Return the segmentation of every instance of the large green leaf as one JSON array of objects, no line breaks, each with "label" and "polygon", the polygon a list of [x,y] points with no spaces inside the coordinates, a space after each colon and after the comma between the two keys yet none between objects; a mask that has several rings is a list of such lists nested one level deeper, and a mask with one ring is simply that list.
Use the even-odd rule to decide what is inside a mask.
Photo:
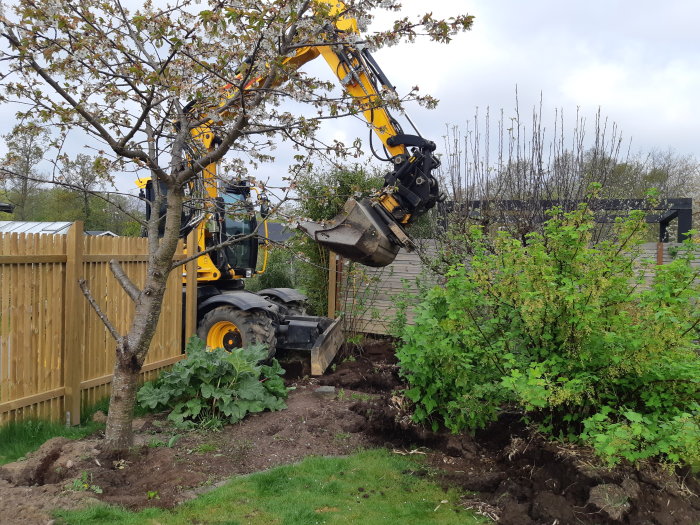
[{"label": "large green leaf", "polygon": [[190,427],[216,416],[229,423],[240,421],[248,412],[259,412],[265,410],[279,410],[284,408],[288,390],[280,376],[284,372],[275,359],[268,365],[261,365],[260,361],[267,356],[264,347],[260,346],[228,352],[222,349],[206,351],[203,344],[192,339],[188,343],[188,356],[176,364],[171,371],[162,374],[156,383],[144,385],[138,394],[139,404],[151,409],[171,406],[170,418],[178,427]]},{"label": "large green leaf", "polygon": [[170,399],[170,395],[166,389],[155,387],[152,382],[146,382],[137,393],[137,399],[140,404],[146,408],[155,409],[161,406],[165,406]]}]

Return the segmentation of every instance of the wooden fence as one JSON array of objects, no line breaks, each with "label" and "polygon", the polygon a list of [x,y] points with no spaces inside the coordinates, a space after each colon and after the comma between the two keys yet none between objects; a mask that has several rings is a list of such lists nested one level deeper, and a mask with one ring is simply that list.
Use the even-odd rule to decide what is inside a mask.
[{"label": "wooden fence", "polygon": [[[334,317],[342,312],[345,334],[366,334],[389,335],[399,310],[398,306],[406,297],[417,296],[420,289],[438,284],[438,277],[426,271],[417,253],[401,249],[392,264],[381,268],[372,268],[351,263],[339,257],[330,256],[328,317]],[[429,251],[435,251],[434,242],[425,248]]]},{"label": "wooden fence", "polygon": [[[134,305],[113,276],[108,264],[111,259],[119,260],[125,272],[137,286],[143,285],[148,254],[147,240],[142,238],[118,238],[84,236],[82,223],[76,221],[67,235],[19,234],[0,234],[0,423],[31,418],[64,420],[72,425],[80,422],[80,410],[109,395],[115,356],[115,342],[79,290],[78,279],[85,279],[95,300],[121,333],[125,333],[134,313]],[[163,369],[182,358],[183,312],[182,271],[174,271],[170,276],[158,327],[142,372],[143,380],[153,379]],[[196,291],[194,287],[195,271],[189,271],[186,332],[194,333]],[[180,245],[177,257],[182,257],[183,250]]]},{"label": "wooden fence", "polygon": [[[421,289],[439,284],[439,278],[424,267],[417,253],[401,250],[392,264],[383,268],[373,268],[350,265],[331,256],[329,287],[329,317],[336,312],[343,312],[345,317],[345,332],[384,335],[391,335],[393,323],[399,312],[398,305],[405,300],[403,296],[417,296]],[[672,259],[672,251],[680,245],[676,243],[648,243],[643,246],[642,258],[655,260],[657,264],[668,264]],[[426,240],[421,247],[424,252],[435,253],[436,247],[434,242]],[[408,315],[408,323],[412,322],[410,309]],[[700,259],[694,263],[700,267]]]}]

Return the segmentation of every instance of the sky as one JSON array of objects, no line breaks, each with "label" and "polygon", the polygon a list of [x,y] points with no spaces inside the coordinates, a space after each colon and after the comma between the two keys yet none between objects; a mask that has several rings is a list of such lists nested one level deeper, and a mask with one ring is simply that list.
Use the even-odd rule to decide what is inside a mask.
[{"label": "sky", "polygon": [[[700,37],[696,25],[700,17],[700,3],[696,0],[667,0],[663,2],[644,0],[436,0],[432,2],[404,0],[402,14],[411,15],[431,10],[437,17],[467,12],[475,17],[472,30],[459,35],[448,45],[432,43],[424,40],[383,49],[375,53],[375,58],[402,95],[415,86],[441,100],[435,111],[409,105],[407,110],[423,135],[442,146],[447,127],[465,128],[477,109],[482,116],[488,106],[493,116],[503,110],[506,119],[515,115],[516,89],[521,114],[527,114],[542,101],[544,124],[551,132],[556,109],[564,113],[564,130],[573,131],[577,111],[586,118],[589,137],[597,110],[610,124],[615,123],[631,153],[673,149],[678,155],[691,155],[700,160]],[[333,123],[325,132],[327,136],[351,142],[355,135],[365,139],[368,133],[360,123]],[[304,67],[323,77],[325,64],[316,61]],[[260,177],[275,177],[279,167],[262,167]]]},{"label": "sky", "polygon": [[700,2],[693,0],[640,1],[606,0],[567,1],[541,0],[464,0],[456,2],[439,2],[475,15],[473,29],[439,51],[435,46],[427,46],[419,52],[421,57],[435,57],[429,64],[438,77],[424,84],[443,102],[430,121],[448,121],[458,124],[469,118],[476,106],[513,112],[516,85],[521,109],[531,108],[542,97],[545,114],[559,108],[573,117],[578,107],[585,115],[592,115],[599,107],[604,116],[617,123],[623,134],[632,140],[633,148],[643,150],[672,147],[680,153],[689,153],[700,157],[700,111],[697,100],[700,89],[700,37],[694,24],[700,17]]},{"label": "sky", "polygon": [[[545,126],[550,126],[556,109],[564,112],[566,129],[573,129],[576,111],[591,120],[598,109],[611,122],[615,122],[634,152],[671,148],[681,155],[691,154],[700,159],[700,38],[696,26],[700,16],[700,3],[696,0],[667,0],[663,2],[646,0],[434,0],[430,3],[416,0],[403,0],[403,15],[415,15],[430,10],[437,16],[466,13],[476,16],[472,30],[458,36],[448,45],[436,44],[423,40],[379,50],[375,57],[400,94],[406,94],[413,85],[441,100],[438,108],[432,111],[416,106],[406,108],[424,136],[441,145],[448,125],[464,127],[477,108],[482,115],[488,106],[493,115],[503,109],[506,118],[515,114],[516,87],[521,113],[527,113],[542,100]],[[358,135],[366,142],[367,130],[360,122],[333,122],[323,130],[325,136],[351,142]],[[260,168],[258,178],[278,180],[285,174],[286,152],[280,148],[278,163]],[[312,73],[332,79],[322,60],[304,66]],[[8,119],[2,119],[0,132],[5,133]]]}]

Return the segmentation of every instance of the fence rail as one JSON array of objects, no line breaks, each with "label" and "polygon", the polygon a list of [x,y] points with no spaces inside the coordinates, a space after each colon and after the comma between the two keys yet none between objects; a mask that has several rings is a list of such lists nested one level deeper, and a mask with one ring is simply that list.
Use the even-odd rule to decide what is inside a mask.
[{"label": "fence rail", "polygon": [[[73,424],[79,423],[81,409],[109,395],[115,356],[115,342],[79,290],[78,279],[85,279],[95,300],[121,333],[126,332],[134,314],[134,306],[109,269],[109,261],[116,258],[137,287],[143,285],[148,255],[147,239],[138,238],[84,237],[82,223],[76,221],[67,235],[21,234],[0,234],[0,423],[29,418],[64,420]],[[141,374],[145,380],[155,378],[160,370],[178,361],[182,357],[183,300],[181,271],[173,271],[169,278],[158,327]],[[186,324],[192,332],[195,302],[188,301]],[[188,272],[189,279],[194,279],[197,272]],[[182,257],[183,245],[178,248],[178,257]]]}]

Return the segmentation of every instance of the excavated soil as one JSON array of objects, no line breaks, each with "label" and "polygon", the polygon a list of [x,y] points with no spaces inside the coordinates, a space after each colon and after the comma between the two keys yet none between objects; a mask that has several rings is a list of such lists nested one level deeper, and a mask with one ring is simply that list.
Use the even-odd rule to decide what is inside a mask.
[{"label": "excavated soil", "polygon": [[126,455],[102,452],[100,436],[73,442],[59,437],[48,442],[25,460],[0,467],[0,524],[49,524],[51,509],[76,508],[100,501],[123,506],[134,510],[152,506],[172,507],[224,482],[227,478],[301,460],[308,455],[344,455],[364,447],[385,446],[399,453],[422,453],[443,484],[462,487],[467,495],[462,504],[502,524],[614,524],[700,525],[700,482],[687,471],[669,473],[656,465],[647,465],[638,471],[627,466],[606,470],[587,449],[548,443],[520,423],[517,414],[507,414],[489,428],[475,436],[434,433],[411,424],[397,392],[401,388],[391,344],[381,341],[367,344],[359,356],[339,361],[328,374],[318,379],[288,378],[292,390],[286,411],[258,414],[216,432],[179,432],[168,425],[163,414],[135,420],[137,446]]}]

